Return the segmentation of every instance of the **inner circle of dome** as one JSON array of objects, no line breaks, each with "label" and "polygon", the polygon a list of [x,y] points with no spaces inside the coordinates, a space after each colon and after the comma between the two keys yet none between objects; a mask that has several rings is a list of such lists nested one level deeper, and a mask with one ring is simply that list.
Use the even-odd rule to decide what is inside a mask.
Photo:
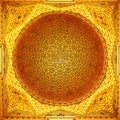
[{"label": "inner circle of dome", "polygon": [[58,104],[65,104],[74,103],[78,102],[84,98],[97,88],[102,80],[103,73],[105,64],[105,49],[104,42],[102,38],[99,34],[96,28],[95,28],[85,19],[81,15],[77,15],[66,13],[53,13],[51,14],[47,14],[42,16],[38,18],[32,22],[25,28],[16,41],[13,57],[14,61],[14,68],[16,75],[20,82],[23,86],[32,96],[40,101],[45,103]]}]

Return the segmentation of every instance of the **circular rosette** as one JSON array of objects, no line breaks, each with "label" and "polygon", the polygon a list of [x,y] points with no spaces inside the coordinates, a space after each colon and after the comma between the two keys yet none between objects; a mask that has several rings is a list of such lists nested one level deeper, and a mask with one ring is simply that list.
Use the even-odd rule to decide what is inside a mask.
[{"label": "circular rosette", "polygon": [[54,13],[43,14],[39,16],[32,21],[23,29],[18,38],[15,45],[13,55],[13,65],[17,78],[25,89],[35,98],[42,102],[50,104],[70,104],[80,102],[84,98],[90,95],[99,85],[103,79],[105,68],[105,44],[103,39],[97,29],[85,18],[78,14],[71,13],[67,12],[66,13],[58,12],[52,12]]}]

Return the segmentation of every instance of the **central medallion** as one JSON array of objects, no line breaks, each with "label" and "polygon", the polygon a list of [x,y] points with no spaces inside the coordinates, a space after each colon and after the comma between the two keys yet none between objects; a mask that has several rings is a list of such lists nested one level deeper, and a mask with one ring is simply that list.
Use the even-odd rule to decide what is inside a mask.
[{"label": "central medallion", "polygon": [[53,12],[55,13],[50,13],[42,15],[38,17],[27,25],[25,29],[21,33],[16,41],[13,57],[13,65],[17,78],[25,89],[35,98],[44,103],[53,104],[68,104],[80,102],[84,98],[86,97],[99,86],[103,78],[104,69],[105,65],[105,50],[104,41],[98,33],[97,29],[88,21],[79,14]]}]

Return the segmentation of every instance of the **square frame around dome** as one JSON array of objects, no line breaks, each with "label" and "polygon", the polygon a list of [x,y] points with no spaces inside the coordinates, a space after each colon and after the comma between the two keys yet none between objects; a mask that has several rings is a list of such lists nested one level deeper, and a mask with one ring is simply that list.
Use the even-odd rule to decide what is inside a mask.
[{"label": "square frame around dome", "polygon": [[[104,119],[113,120],[119,120],[120,118],[120,103],[119,105],[120,97],[120,80],[120,52],[119,54],[120,48],[120,4],[118,0],[75,0],[71,3],[65,1],[64,3],[62,0],[62,4],[58,2],[56,3],[57,0],[52,0],[52,2],[47,2],[44,0],[1,0],[0,3],[0,22],[1,20],[0,29],[0,82],[0,119],[5,120],[23,120],[21,119],[28,120],[45,120],[49,118],[57,119],[56,118],[58,117],[55,116],[68,116],[68,118],[71,116],[75,116],[74,120],[106,120]],[[101,103],[103,102],[97,102],[96,106],[95,107],[94,105],[98,98],[100,101],[102,96],[103,98],[106,93],[105,91],[96,93],[97,99],[96,98],[89,108],[90,110],[85,112],[83,111],[83,115],[78,114],[83,110],[78,109],[82,109],[82,105],[77,105],[69,106],[68,108],[65,106],[60,106],[56,107],[50,106],[45,105],[39,104],[35,101],[34,101],[30,98],[16,81],[13,83],[8,84],[7,82],[10,81],[11,82],[14,77],[12,74],[14,74],[11,70],[10,73],[6,73],[6,68],[8,65],[8,61],[6,64],[6,56],[8,56],[6,50],[6,45],[9,45],[5,42],[9,42],[11,46],[9,46],[9,48],[11,47],[13,43],[9,40],[15,39],[14,36],[9,39],[8,33],[9,33],[15,29],[17,29],[16,37],[19,32],[19,28],[22,27],[22,20],[21,21],[16,19],[16,17],[19,13],[24,16],[28,13],[34,9],[36,13],[36,14],[40,14],[38,8],[42,8],[44,13],[47,9],[55,9],[70,6],[73,4],[77,6],[79,4],[86,4],[86,6],[79,6],[82,7],[81,11],[86,9],[86,7],[88,7],[87,12],[82,15],[86,15],[89,19],[93,19],[90,15],[89,17],[90,11],[92,15],[92,9],[97,11],[96,7],[98,3],[100,5],[104,5],[101,7],[108,8],[106,7],[113,4],[112,8],[106,10],[113,10],[111,15],[107,15],[109,16],[113,15],[112,16],[111,18],[105,16],[109,13],[106,13],[103,9],[103,15],[100,11],[100,15],[102,15],[106,17],[106,19],[102,21],[103,23],[108,20],[109,24],[113,19],[113,25],[115,29],[115,33],[113,37],[110,38],[115,38],[116,43],[114,47],[115,47],[113,51],[113,56],[111,59],[112,62],[113,60],[114,68],[111,69],[114,69],[115,83],[117,84],[113,84],[113,90],[115,92],[111,92],[112,88],[112,87],[107,84],[107,81],[104,85],[108,85],[105,90],[109,93],[105,100],[106,100],[106,102],[110,101],[106,99],[110,97],[115,97],[115,99],[110,99],[114,107],[115,115],[113,111],[113,115],[110,115],[110,113],[106,111],[100,114],[96,114],[94,109],[98,109],[100,107],[104,107],[100,104],[106,105],[106,107],[109,107],[109,105]],[[104,26],[100,27],[99,24],[100,22],[98,18],[93,18],[97,20],[98,21],[93,23],[102,31]],[[14,8],[17,6],[22,6],[24,5],[28,5],[28,7],[22,8],[26,12],[22,13],[20,9]],[[28,20],[27,18],[29,16],[21,18],[26,21],[26,23],[32,18],[30,15]],[[28,110],[28,112],[26,111],[22,113],[22,115],[17,111],[19,108],[21,112],[21,110],[24,109]],[[15,18],[14,22],[9,21],[8,17]],[[8,15],[9,10],[13,12],[14,16],[10,16],[11,12],[9,16]],[[39,111],[39,109],[43,109],[44,110],[48,109],[45,114],[43,111]],[[5,80],[6,76],[3,74],[9,74],[7,78],[9,80],[7,81]],[[94,8],[94,9],[90,6],[88,5],[90,4],[92,5],[95,1]],[[11,113],[12,109],[9,105],[13,106],[14,111],[12,112]],[[75,9],[73,8],[69,8],[74,10],[79,11],[79,8]],[[112,78],[108,78],[110,79],[110,85],[112,82]],[[107,31],[111,30],[110,26],[107,30]],[[112,40],[108,38],[108,40],[110,40],[112,45]],[[105,37],[110,36],[108,33]],[[15,104],[16,100],[19,104]],[[8,104],[9,100],[12,103]],[[8,10],[7,11],[6,6],[8,6]],[[8,26],[7,19],[9,23],[9,25]],[[90,111],[94,111],[94,112],[90,113],[90,112]],[[41,3],[44,5],[39,5]],[[31,102],[28,102],[28,98],[29,100]],[[36,106],[37,103],[39,107]],[[13,97],[8,97],[8,96],[12,96]],[[87,103],[83,103],[84,105]],[[92,106],[94,106],[92,110]],[[110,72],[107,73],[110,74]],[[12,99],[15,98],[15,100]],[[16,22],[15,24],[13,23]],[[105,32],[104,30],[103,33]],[[12,49],[7,49],[10,50]],[[90,114],[88,115],[89,112]],[[48,116],[47,118],[45,117]]]}]

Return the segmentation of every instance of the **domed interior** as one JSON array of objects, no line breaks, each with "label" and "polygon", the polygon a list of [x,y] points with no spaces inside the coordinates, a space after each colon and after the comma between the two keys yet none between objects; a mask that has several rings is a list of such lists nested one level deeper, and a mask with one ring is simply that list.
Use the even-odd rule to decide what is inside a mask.
[{"label": "domed interior", "polygon": [[80,16],[71,14],[59,13],[53,13],[51,14],[47,14],[40,17],[35,20],[21,33],[19,38],[16,41],[13,57],[13,64],[16,75],[18,79],[22,85],[32,96],[36,98],[40,101],[45,103],[58,104],[66,104],[79,102],[83,98],[86,96],[98,86],[102,78],[102,74],[104,69],[105,61],[105,54],[104,49],[103,42],[98,34],[92,25]]}]

